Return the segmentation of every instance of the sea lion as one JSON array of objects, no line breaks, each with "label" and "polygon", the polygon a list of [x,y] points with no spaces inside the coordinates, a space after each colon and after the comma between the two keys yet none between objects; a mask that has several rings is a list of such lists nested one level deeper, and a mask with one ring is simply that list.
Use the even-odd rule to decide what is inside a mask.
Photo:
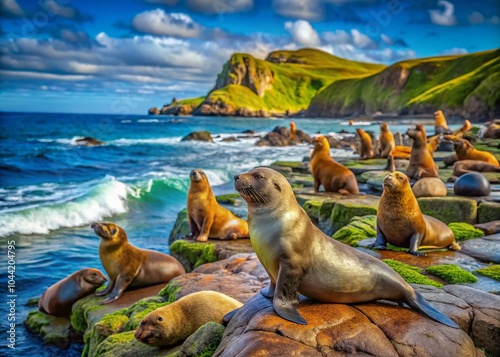
[{"label": "sea lion", "polygon": [[379,140],[380,144],[379,151],[379,157],[381,157],[386,158],[391,153],[395,146],[395,142],[394,137],[392,133],[389,128],[388,124],[384,122],[380,126],[380,136]]},{"label": "sea lion", "polygon": [[359,128],[357,129],[356,129],[358,136],[360,140],[360,145],[359,152],[360,158],[365,159],[373,158],[375,156],[374,153],[372,142],[370,135],[363,130]]},{"label": "sea lion", "polygon": [[290,136],[289,138],[291,141],[295,139],[296,130],[296,126],[294,122],[292,122],[294,121],[290,122]]},{"label": "sea lion", "polygon": [[439,145],[441,141],[441,135],[439,134],[434,136],[433,136],[426,139],[426,144],[427,148],[431,154],[435,152],[439,146]]},{"label": "sea lion", "polygon": [[239,238],[248,237],[248,225],[246,221],[238,217],[228,210],[218,204],[209,183],[205,173],[201,170],[192,170],[190,174],[190,186],[187,198],[187,209],[190,227],[191,231],[189,237],[198,241],[206,241],[210,238],[227,240],[231,240]]},{"label": "sea lion", "polygon": [[473,160],[482,161],[499,167],[499,162],[494,155],[488,152],[475,149],[473,145],[468,141],[463,139],[459,139],[454,141],[454,149],[457,155],[458,161],[465,160]]},{"label": "sea lion", "polygon": [[448,127],[446,119],[442,110],[439,110],[434,113],[435,121],[435,134],[451,134],[452,132]]},{"label": "sea lion", "polygon": [[392,155],[388,155],[387,158],[387,164],[385,170],[392,172],[394,172],[396,170],[395,167],[394,157]]},{"label": "sea lion", "polygon": [[352,194],[358,194],[359,190],[355,175],[347,168],[341,164],[334,161],[330,155],[330,146],[327,139],[323,136],[318,136],[313,140],[314,148],[311,154],[310,168],[314,179],[314,189],[317,193],[321,185],[323,186],[326,192],[337,192],[345,195]]},{"label": "sea lion", "polygon": [[373,247],[379,249],[386,249],[387,243],[400,247],[409,247],[408,253],[419,256],[424,256],[425,254],[418,252],[419,246],[434,247],[447,247],[452,250],[460,250],[460,246],[456,243],[453,232],[446,224],[432,217],[422,214],[421,210],[410,186],[409,180],[407,176],[397,171],[386,176],[383,181],[383,193],[379,203],[377,215],[377,233],[376,240]]},{"label": "sea lion", "polygon": [[484,139],[500,139],[500,124],[494,122],[480,129],[479,133],[478,134],[479,138]]},{"label": "sea lion", "polygon": [[265,296],[273,299],[273,306],[278,315],[290,321],[300,324],[308,324],[297,310],[299,303],[299,293],[313,300],[325,303],[358,303],[382,299],[405,302],[414,309],[446,325],[458,328],[457,324],[436,310],[402,278],[392,268],[375,258],[329,237],[313,224],[307,214],[297,202],[292,189],[284,176],[270,168],[256,168],[246,173],[235,176],[235,188],[248,204],[250,236],[251,242],[256,254],[271,279],[270,287],[260,292]]},{"label": "sea lion", "polygon": [[459,177],[466,173],[473,172],[500,172],[500,166],[498,166],[481,161],[475,160],[462,160],[455,163],[454,168],[453,176]]},{"label": "sea lion", "polygon": [[392,156],[397,159],[402,159],[409,160],[409,159],[411,155],[411,147],[407,146],[400,145],[396,145],[393,150],[392,152]]},{"label": "sea lion", "polygon": [[453,131],[452,135],[456,136],[461,137],[472,128],[472,126],[469,120],[465,120],[463,125],[459,128],[454,131]]},{"label": "sea lion", "polygon": [[213,291],[201,291],[185,296],[178,300],[166,306],[158,308],[144,317],[135,333],[135,338],[144,343],[153,346],[160,346],[175,345],[183,341],[195,332],[201,326],[211,321],[221,323],[223,316],[232,311],[241,307],[242,303],[224,294]]},{"label": "sea lion", "polygon": [[406,173],[409,177],[417,180],[422,177],[438,177],[438,169],[435,163],[432,155],[428,149],[426,143],[426,133],[423,125],[417,124],[415,129],[408,130],[407,135],[414,140],[413,141],[409,164]]},{"label": "sea lion", "polygon": [[69,316],[71,313],[72,305],[78,300],[94,292],[100,286],[108,281],[100,270],[91,268],[86,268],[78,271],[59,281],[47,289],[42,295],[38,302],[38,306],[39,310],[48,314],[55,316]]},{"label": "sea lion", "polygon": [[97,236],[101,238],[99,249],[99,255],[103,266],[109,277],[109,282],[106,288],[101,291],[95,293],[96,297],[111,294],[101,302],[106,305],[119,298],[127,288],[138,288],[150,286],[162,283],[168,283],[172,278],[185,273],[185,270],[180,262],[175,258],[165,254],[155,251],[138,248],[129,243],[126,233],[122,228],[112,223],[93,223],[91,226],[94,230]]}]

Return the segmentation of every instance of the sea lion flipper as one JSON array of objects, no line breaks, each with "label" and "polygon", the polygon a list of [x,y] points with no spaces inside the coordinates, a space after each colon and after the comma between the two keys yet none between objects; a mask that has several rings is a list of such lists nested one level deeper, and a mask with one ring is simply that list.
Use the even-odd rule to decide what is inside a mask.
[{"label": "sea lion flipper", "polygon": [[408,253],[409,253],[416,256],[425,256],[426,254],[417,251],[423,238],[423,236],[421,234],[415,233],[411,236],[410,241],[410,243]]},{"label": "sea lion flipper", "polygon": [[419,311],[438,322],[439,322],[450,327],[456,328],[458,329],[459,327],[454,321],[447,316],[437,310],[429,304],[421,294],[415,291],[416,298],[411,297],[407,297],[406,301],[410,307],[414,308],[414,309]]},{"label": "sea lion flipper", "polygon": [[280,265],[273,302],[274,308],[278,315],[279,315],[285,319],[296,323],[305,325],[308,322],[298,313],[297,308],[299,304],[299,294],[298,289],[302,276],[302,272],[298,264],[292,264],[288,262],[282,262]]},{"label": "sea lion flipper", "polygon": [[133,277],[128,274],[126,275],[118,275],[111,293],[108,297],[101,302],[101,304],[107,304],[112,302],[118,299],[123,293],[133,280],[135,278],[135,274]]},{"label": "sea lion flipper", "polygon": [[378,223],[376,229],[377,230],[376,239],[375,243],[370,247],[381,250],[385,250],[387,245],[387,240],[380,228]]},{"label": "sea lion flipper", "polygon": [[274,282],[270,281],[269,287],[261,289],[260,292],[264,297],[269,298],[273,298],[275,293],[276,284]]},{"label": "sea lion flipper", "polygon": [[111,292],[113,288],[115,283],[114,281],[110,279],[107,286],[102,290],[98,291],[95,292],[95,295],[98,296],[102,296],[106,295]]}]

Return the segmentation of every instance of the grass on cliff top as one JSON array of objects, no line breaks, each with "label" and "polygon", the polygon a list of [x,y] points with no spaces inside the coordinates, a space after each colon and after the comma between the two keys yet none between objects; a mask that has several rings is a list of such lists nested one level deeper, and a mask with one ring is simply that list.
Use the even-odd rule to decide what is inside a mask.
[{"label": "grass on cliff top", "polygon": [[432,266],[426,268],[426,272],[430,274],[438,277],[447,282],[451,284],[464,283],[475,283],[478,279],[472,274],[455,265],[451,264],[445,264]]},{"label": "grass on cliff top", "polygon": [[[341,79],[334,82],[319,93],[311,102],[311,109],[328,106],[337,109],[355,105],[364,104],[365,110],[369,112],[380,110],[387,112],[394,112],[406,107],[427,103],[437,106],[445,104],[449,107],[461,106],[473,95],[477,96],[492,108],[500,97],[500,85],[493,79],[498,78],[500,55],[500,50],[493,50],[458,56],[435,57],[405,61],[397,63],[378,73],[362,78]],[[400,88],[395,88],[394,83],[402,82]]]},{"label": "grass on cliff top", "polygon": [[391,259],[383,259],[382,261],[384,262],[397,272],[406,282],[416,284],[420,284],[434,286],[440,288],[444,285],[437,282],[420,273],[423,271],[421,268],[416,267]]},{"label": "grass on cliff top", "polygon": [[173,104],[178,105],[188,105],[195,109],[197,107],[204,101],[205,97],[203,96],[200,97],[190,98],[180,100]]}]

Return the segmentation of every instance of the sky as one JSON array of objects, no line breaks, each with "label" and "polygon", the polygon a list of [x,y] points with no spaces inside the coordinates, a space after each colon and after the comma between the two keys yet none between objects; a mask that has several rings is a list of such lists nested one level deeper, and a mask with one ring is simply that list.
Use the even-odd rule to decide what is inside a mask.
[{"label": "sky", "polygon": [[204,95],[213,88],[217,74],[233,52],[246,52],[264,60],[269,52],[280,49],[318,48],[337,56],[359,61],[390,64],[407,59],[440,55],[461,54],[500,48],[500,0],[490,0],[227,0],[0,0],[1,19],[0,36],[0,111],[127,114],[146,114],[148,108],[169,103],[174,96],[179,99]]}]

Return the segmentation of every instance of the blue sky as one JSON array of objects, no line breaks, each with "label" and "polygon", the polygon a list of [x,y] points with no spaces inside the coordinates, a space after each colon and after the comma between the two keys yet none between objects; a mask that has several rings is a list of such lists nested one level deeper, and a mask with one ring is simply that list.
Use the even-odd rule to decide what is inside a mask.
[{"label": "blue sky", "polygon": [[162,106],[174,97],[183,98],[204,95],[213,87],[218,72],[233,52],[248,52],[261,59],[276,49],[319,48],[338,56],[354,60],[390,64],[406,59],[449,54],[461,54],[498,48],[500,43],[500,2],[496,0],[467,1],[463,0],[271,0],[129,0],[113,1],[99,0],[0,0],[1,12],[0,111],[69,112],[126,114],[143,114],[152,106]]}]

